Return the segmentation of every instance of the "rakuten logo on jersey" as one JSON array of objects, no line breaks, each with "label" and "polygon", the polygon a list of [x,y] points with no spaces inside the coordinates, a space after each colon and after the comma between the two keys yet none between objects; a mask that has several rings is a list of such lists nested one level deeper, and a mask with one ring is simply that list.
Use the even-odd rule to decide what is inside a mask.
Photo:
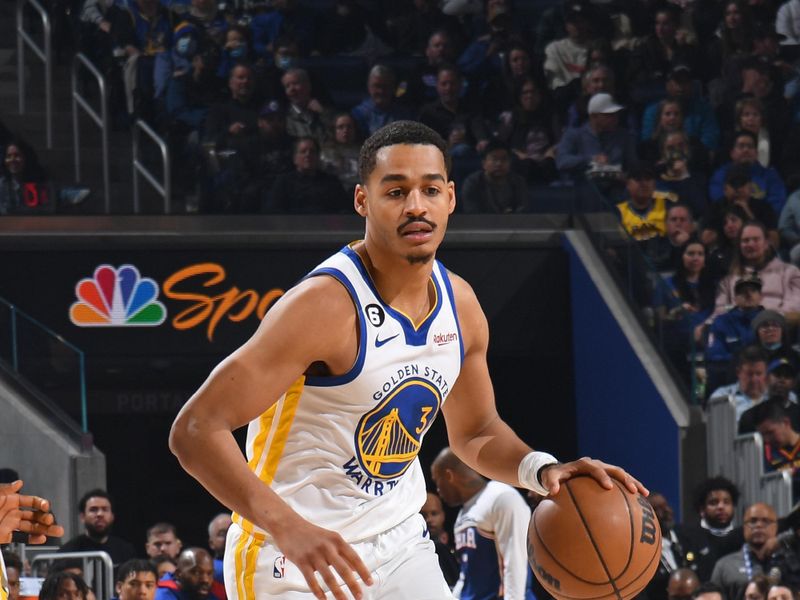
[{"label": "rakuten logo on jersey", "polygon": [[438,334],[434,334],[433,339],[434,343],[438,345],[445,345],[458,340],[458,334],[451,332],[452,333]]}]

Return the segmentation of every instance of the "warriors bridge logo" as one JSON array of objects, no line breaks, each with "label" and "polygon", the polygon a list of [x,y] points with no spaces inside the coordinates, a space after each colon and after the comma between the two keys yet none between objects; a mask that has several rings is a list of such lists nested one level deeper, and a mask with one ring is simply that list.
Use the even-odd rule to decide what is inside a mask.
[{"label": "warriors bridge logo", "polygon": [[343,466],[347,475],[355,480],[363,490],[374,495],[380,495],[397,484],[395,480],[409,468],[418,454],[424,434],[428,430],[439,411],[442,400],[441,392],[434,384],[419,377],[408,378],[386,395],[376,407],[361,418],[355,433],[356,456]]}]

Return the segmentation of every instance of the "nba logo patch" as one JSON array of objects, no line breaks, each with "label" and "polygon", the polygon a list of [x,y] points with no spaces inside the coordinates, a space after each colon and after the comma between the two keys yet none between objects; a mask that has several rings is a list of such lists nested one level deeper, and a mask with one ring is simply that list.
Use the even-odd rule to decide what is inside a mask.
[{"label": "nba logo patch", "polygon": [[283,578],[285,574],[285,556],[280,554],[275,560],[273,566],[273,577],[277,579]]}]

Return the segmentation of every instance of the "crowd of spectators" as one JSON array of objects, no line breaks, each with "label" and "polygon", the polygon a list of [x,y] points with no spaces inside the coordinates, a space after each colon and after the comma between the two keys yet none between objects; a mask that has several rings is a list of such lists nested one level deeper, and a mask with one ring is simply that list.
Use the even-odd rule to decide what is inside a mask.
[{"label": "crowd of spectators", "polygon": [[[457,189],[475,172],[470,191],[482,199],[463,203],[463,210],[486,212],[530,211],[543,187],[595,183],[613,203],[624,199],[626,174],[643,162],[656,169],[656,190],[691,207],[696,220],[713,224],[720,214],[706,215],[724,200],[731,170],[737,185],[748,171],[752,199],[746,216],[762,220],[788,244],[800,237],[790,212],[781,215],[800,170],[796,159],[800,136],[800,74],[794,3],[775,0],[591,0],[439,2],[433,0],[216,2],[210,0],[82,0],[72,14],[74,49],[86,53],[109,82],[114,126],[122,130],[141,117],[168,139],[176,167],[176,194],[196,200],[187,204],[203,212],[298,213],[348,211],[349,202],[285,200],[287,174],[304,192],[317,193],[334,183],[320,174],[334,175],[347,198],[354,183],[353,160],[359,141],[392,120],[417,119],[438,131],[450,146]],[[487,150],[497,153],[504,146],[510,159],[506,199],[494,198],[499,169]],[[315,139],[319,165],[300,167],[299,138]]]}]

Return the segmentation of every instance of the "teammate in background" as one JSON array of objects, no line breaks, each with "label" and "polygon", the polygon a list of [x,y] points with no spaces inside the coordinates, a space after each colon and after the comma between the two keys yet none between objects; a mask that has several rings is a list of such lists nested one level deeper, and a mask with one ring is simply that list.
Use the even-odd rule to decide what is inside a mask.
[{"label": "teammate in background", "polygon": [[[455,206],[454,184],[449,179],[445,142],[432,130],[418,122],[396,121],[377,131],[363,144],[359,162],[361,183],[355,187],[354,206],[366,222],[365,238],[346,247],[320,265],[272,307],[251,339],[221,363],[181,410],[171,430],[170,446],[183,466],[221,502],[235,511],[225,553],[225,575],[228,598],[240,600],[271,595],[288,600],[335,597],[429,600],[451,598],[419,511],[425,500],[425,481],[417,456],[423,438],[440,409],[445,417],[451,449],[461,460],[484,476],[545,494],[558,492],[562,482],[578,474],[590,474],[609,489],[615,476],[632,491],[647,491],[622,469],[587,458],[560,465],[552,455],[531,450],[498,416],[487,365],[488,323],[471,288],[434,259]],[[247,459],[243,458],[232,432],[248,422]]]},{"label": "teammate in background", "polygon": [[[63,528],[55,523],[54,515],[50,511],[49,501],[41,497],[18,494],[24,483],[19,480],[6,484],[0,484],[0,544],[10,543],[13,532],[18,531],[28,534],[28,544],[43,544],[48,537],[61,537],[64,533]],[[0,600],[8,600],[11,596],[11,592],[4,562],[0,553]]]},{"label": "teammate in background", "polygon": [[133,559],[122,564],[117,571],[115,587],[118,600],[154,600],[158,578],[156,568],[150,560]]},{"label": "teammate in background", "polygon": [[531,511],[521,494],[509,485],[495,481],[488,481],[461,461],[449,448],[444,448],[432,463],[431,474],[442,500],[450,506],[461,506],[454,528],[456,552],[460,555],[461,574],[454,591],[461,600],[474,600],[498,596],[508,600],[525,600],[528,569],[527,534]]}]

